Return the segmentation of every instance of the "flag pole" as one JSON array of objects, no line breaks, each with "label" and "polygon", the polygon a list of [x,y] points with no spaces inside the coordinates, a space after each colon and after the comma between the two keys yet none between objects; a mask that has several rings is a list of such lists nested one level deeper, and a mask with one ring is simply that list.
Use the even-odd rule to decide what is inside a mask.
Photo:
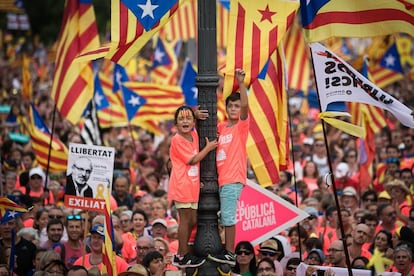
[{"label": "flag pole", "polygon": [[[291,143],[290,150],[292,156],[293,170],[293,175],[295,194],[295,204],[297,208],[298,206],[298,195],[297,191],[298,191],[296,179],[295,156],[294,158],[293,147],[293,143],[292,124],[292,120],[290,107],[289,102],[289,93],[287,90],[287,108],[289,119],[289,134]],[[299,241],[299,257],[302,263],[302,245]],[[299,240],[300,241],[301,241],[301,235],[299,229],[300,224],[298,222],[296,225],[297,228],[297,232]]]},{"label": "flag pole", "polygon": [[[353,276],[350,258],[346,240],[345,235],[341,213],[341,209],[340,209],[336,186],[334,179],[332,164],[329,152],[328,139],[327,141],[325,121],[321,119],[323,134],[329,169],[329,174],[330,180],[333,190],[336,207],[340,229],[341,235],[341,239],[343,244],[347,267],[349,275]],[[314,76],[315,84],[320,112],[322,112],[321,105],[318,88],[316,76]],[[311,49],[312,67],[315,73],[315,66],[313,60],[313,53]],[[328,177],[325,178],[328,180]],[[328,183],[327,184],[328,187]]]},{"label": "flag pole", "polygon": [[[45,175],[46,175],[45,179],[44,188],[44,194],[48,193],[49,191],[47,187],[48,183],[49,171],[50,166],[51,150],[53,139],[55,122],[56,104],[55,102],[54,107],[52,114],[52,122],[50,138],[48,152],[48,156],[46,170]],[[47,199],[49,202],[49,197],[47,194]]]}]

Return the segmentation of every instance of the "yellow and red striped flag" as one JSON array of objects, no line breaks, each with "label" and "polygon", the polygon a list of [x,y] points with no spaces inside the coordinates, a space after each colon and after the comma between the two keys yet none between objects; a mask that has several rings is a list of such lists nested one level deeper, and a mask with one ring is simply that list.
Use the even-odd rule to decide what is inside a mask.
[{"label": "yellow and red striped flag", "polygon": [[372,37],[403,32],[414,36],[414,4],[412,0],[374,0],[354,1],[332,0],[301,0],[301,13],[304,32],[308,42],[322,41],[330,37]]},{"label": "yellow and red striped flag", "polygon": [[308,91],[309,82],[310,76],[310,62],[309,49],[305,41],[303,33],[297,19],[294,23],[289,30],[283,40],[284,44],[284,49],[285,53],[287,70],[288,82],[288,87],[296,91],[302,91],[306,95]]},{"label": "yellow and red striped flag", "polygon": [[287,94],[285,88],[285,80],[283,58],[281,54],[283,50],[280,45],[278,49],[274,52],[269,60],[268,64],[263,71],[266,75],[262,74],[252,83],[249,95],[249,108],[250,124],[249,135],[247,145],[247,151],[249,159],[254,170],[259,183],[265,187],[277,183],[279,176],[279,171],[286,169],[288,162],[288,156],[289,152],[287,99]]},{"label": "yellow and red striped flag", "polygon": [[22,67],[22,96],[26,99],[30,101],[32,96],[32,79],[30,69],[30,65],[31,59],[25,55],[23,56]]},{"label": "yellow and red striped flag", "polygon": [[78,123],[86,107],[93,95],[93,84],[94,80],[92,62],[74,62],[75,57],[82,52],[99,47],[99,40],[92,0],[67,0],[66,3],[59,37],[53,83],[51,96],[54,100],[61,115],[73,124]]},{"label": "yellow and red striped flag", "polygon": [[197,39],[197,1],[193,0],[189,0],[191,1],[186,1],[181,5],[177,11],[175,16],[168,22],[160,28],[160,37],[169,40],[179,40],[186,41],[190,39]]},{"label": "yellow and red striped flag", "polygon": [[[32,145],[38,163],[45,171],[49,166],[49,171],[54,172],[65,172],[67,167],[67,162],[68,150],[64,143],[54,136],[51,142],[51,133],[44,127],[39,128],[39,124],[45,124],[39,121],[41,119],[36,110],[30,105],[30,118],[29,123],[24,119],[21,120],[21,123],[26,126],[28,130],[31,137]],[[50,154],[50,159],[48,162],[49,151],[49,147],[51,151]]]},{"label": "yellow and red striped flag", "polygon": [[104,272],[108,275],[117,275],[117,271],[115,263],[116,255],[114,249],[115,248],[114,233],[111,216],[110,201],[111,194],[110,193],[110,187],[105,187],[106,191],[105,202],[106,207],[104,210],[105,221],[104,230],[105,235],[104,236],[104,244],[102,249],[103,253],[102,264],[103,262],[103,268]]},{"label": "yellow and red striped flag", "polygon": [[234,76],[235,69],[239,68],[243,68],[246,73],[245,78],[246,88],[255,80],[272,54],[275,50],[295,18],[295,14],[300,4],[296,1],[278,0],[274,1],[266,0],[255,1],[249,0],[235,0],[230,3],[229,27],[228,32],[227,57],[223,93],[225,98],[232,92],[238,89],[237,81]]},{"label": "yellow and red striped flag", "polygon": [[[187,41],[190,39],[197,39],[197,35],[198,31],[197,26],[197,19],[198,15],[197,10],[197,1],[193,0],[190,0],[183,3],[177,11],[175,16],[160,29],[160,37],[169,40],[178,40]],[[228,25],[229,11],[217,0],[216,9],[216,20],[217,42],[217,48],[225,48],[227,44],[227,37]]]},{"label": "yellow and red striped flag", "polygon": [[156,5],[152,4],[151,0],[137,2],[131,1],[111,0],[111,42],[104,45],[91,51],[85,51],[76,59],[80,61],[95,59],[104,57],[113,61],[125,67],[131,58],[138,53],[138,52],[174,15],[184,0],[158,1]]},{"label": "yellow and red striped flag", "polygon": [[148,121],[154,121],[158,122],[162,120],[170,120],[174,118],[175,110],[185,102],[181,87],[177,86],[154,84],[150,83],[130,82],[125,82],[123,85],[123,89],[129,89],[145,100],[145,104],[140,107],[131,121],[131,124],[138,125]]}]

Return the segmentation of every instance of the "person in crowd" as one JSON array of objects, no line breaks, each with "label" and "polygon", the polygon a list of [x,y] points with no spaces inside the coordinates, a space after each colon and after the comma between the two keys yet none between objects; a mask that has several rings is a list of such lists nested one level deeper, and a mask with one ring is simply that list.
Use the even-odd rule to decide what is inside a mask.
[{"label": "person in crowd", "polygon": [[51,275],[60,275],[64,276],[67,275],[67,268],[65,264],[65,263],[60,260],[53,260],[51,261],[43,267],[42,271],[44,271],[50,274]]},{"label": "person in crowd", "polygon": [[365,191],[364,191],[361,196],[362,204],[361,208],[362,207],[367,207],[368,204],[377,203],[378,199],[378,195],[377,194],[374,190],[369,189]]},{"label": "person in crowd", "polygon": [[166,219],[156,219],[155,221],[154,219],[151,229],[151,234],[153,238],[159,237],[162,238],[166,238],[167,236],[167,224],[165,220]]},{"label": "person in crowd", "polygon": [[354,187],[348,186],[344,188],[340,199],[340,203],[343,208],[346,208],[350,210],[352,216],[354,212],[355,212],[359,205],[359,200],[357,192]]},{"label": "person in crowd", "polygon": [[319,172],[316,163],[312,161],[308,160],[305,164],[303,170],[303,176],[302,181],[304,181],[307,185],[308,186],[311,193],[315,190],[318,189],[318,185],[317,183],[319,176]]},{"label": "person in crowd", "polygon": [[143,259],[142,264],[150,273],[150,275],[155,276],[161,276],[165,275],[164,273],[165,267],[164,258],[162,254],[160,252],[156,251],[150,251],[145,255]]},{"label": "person in crowd", "polygon": [[257,265],[257,276],[277,276],[274,263],[271,259],[267,258],[264,258],[259,261]]},{"label": "person in crowd", "polygon": [[282,254],[283,249],[279,247],[278,240],[274,238],[269,238],[271,239],[266,240],[260,244],[257,256],[257,260],[261,260],[265,258],[269,258],[270,259],[274,262],[275,270],[278,275],[283,273],[283,267],[279,261],[279,256],[283,255]]},{"label": "person in crowd", "polygon": [[[102,249],[105,235],[104,230],[104,225],[99,224],[94,226],[93,226],[89,233],[91,234],[90,245],[91,252],[79,258],[75,261],[73,265],[84,265],[84,267],[88,269],[96,265],[102,271],[102,261],[103,256]],[[118,256],[115,256],[115,261],[116,271],[119,273],[127,270],[128,265],[124,259]]]},{"label": "person in crowd", "polygon": [[83,232],[82,217],[79,215],[68,215],[66,218],[66,227],[68,234],[68,241],[62,243],[64,247],[55,247],[55,251],[59,252],[62,259],[68,268],[72,267],[74,262],[80,257],[82,256],[83,252],[83,245],[82,238]]},{"label": "person in crowd", "polygon": [[391,197],[392,204],[396,212],[397,218],[397,222],[400,226],[404,225],[408,222],[409,212],[411,205],[407,202],[407,197],[411,195],[410,191],[403,181],[396,179],[386,183],[385,189],[387,190]]},{"label": "person in crowd", "polygon": [[119,276],[150,276],[150,275],[149,271],[142,265],[140,264],[137,264],[130,266],[127,271],[120,273]]},{"label": "person in crowd", "polygon": [[132,228],[132,215],[134,213],[130,210],[124,210],[126,211],[122,211],[120,215],[119,214],[121,228],[124,233],[130,232]]},{"label": "person in crowd", "polygon": [[133,196],[129,193],[130,189],[130,181],[129,177],[121,173],[115,175],[113,182],[113,194],[112,194],[116,201],[118,206],[127,206],[129,210],[133,210],[132,209],[134,202]]},{"label": "person in crowd", "polygon": [[374,267],[377,273],[383,272],[389,269],[391,264],[392,264],[393,254],[394,253],[393,248],[392,234],[386,230],[381,230],[374,236],[374,242],[371,244],[369,249],[372,254],[372,258],[368,258],[369,262],[368,267]]},{"label": "person in crowd", "polygon": [[328,250],[328,262],[334,267],[346,267],[346,258],[345,256],[343,242],[339,240],[337,240],[332,242],[329,246]]},{"label": "person in crowd", "polygon": [[170,154],[172,168],[169,185],[168,196],[168,200],[174,201],[179,214],[180,224],[179,222],[178,235],[179,245],[178,254],[174,256],[174,264],[183,267],[196,267],[202,265],[206,259],[199,258],[190,254],[191,250],[188,244],[191,232],[197,221],[197,213],[200,190],[199,163],[208,153],[217,147],[217,139],[211,141],[205,136],[206,146],[199,152],[199,140],[198,135],[194,128],[196,119],[194,111],[188,106],[181,106],[176,111],[174,117],[174,121],[177,128],[177,134],[171,139]]},{"label": "person in crowd", "polygon": [[304,252],[305,250],[305,243],[308,238],[309,237],[307,232],[302,226],[298,225],[297,226],[291,227],[289,230],[288,235],[292,249],[292,252]]},{"label": "person in crowd", "polygon": [[378,217],[381,222],[378,226],[376,232],[377,232],[381,229],[385,229],[393,234],[396,230],[398,228],[397,221],[397,213],[392,205],[388,203],[383,203],[385,204],[379,204],[378,206],[377,213]]},{"label": "person in crowd", "polygon": [[369,236],[370,228],[366,225],[361,223],[357,225],[356,225],[351,235],[352,235],[352,241],[350,246],[348,246],[348,252],[350,256],[351,260],[359,256],[363,256],[369,259],[371,257],[371,253],[362,246],[367,242]]},{"label": "person in crowd", "polygon": [[351,263],[351,267],[354,269],[367,269],[367,266],[369,262],[369,259],[363,256],[359,256],[355,258],[354,258]]},{"label": "person in crowd", "polygon": [[53,219],[48,222],[46,230],[47,232],[48,240],[40,244],[40,247],[48,249],[55,249],[55,247],[62,247],[63,245],[61,241],[63,234],[63,230],[64,226],[61,220],[55,219]]},{"label": "person in crowd", "polygon": [[397,246],[394,250],[394,269],[390,269],[394,271],[401,273],[401,276],[410,276],[414,275],[413,272],[413,267],[412,258],[413,260],[412,249],[411,250],[410,247],[405,244],[404,244]]},{"label": "person in crowd", "polygon": [[88,273],[88,271],[84,266],[80,265],[75,265],[77,266],[72,266],[72,267],[68,269],[67,276],[89,276]]},{"label": "person in crowd", "polygon": [[287,261],[284,276],[292,276],[296,275],[296,270],[300,263],[300,258],[292,257],[294,258],[291,258]]},{"label": "person in crowd", "polygon": [[240,241],[236,246],[235,250],[236,256],[236,263],[233,269],[233,272],[239,274],[243,276],[252,276],[257,274],[256,260],[253,246],[250,242],[246,241]]},{"label": "person in crowd", "polygon": [[243,187],[246,183],[247,169],[247,159],[246,146],[248,135],[249,123],[247,90],[244,83],[245,73],[241,68],[235,69],[235,75],[240,93],[231,93],[226,99],[226,112],[228,120],[218,124],[217,129],[219,136],[219,140],[216,157],[216,162],[218,178],[221,218],[221,223],[224,227],[225,245],[225,249],[223,253],[209,255],[209,258],[214,261],[231,265],[235,265],[235,260],[234,247],[235,249],[236,213],[237,203]]},{"label": "person in crowd", "polygon": [[309,265],[317,265],[321,266],[323,265],[325,260],[325,256],[322,251],[321,249],[313,249],[311,250],[310,250],[306,258],[305,258],[304,262]]},{"label": "person in crowd", "polygon": [[138,264],[142,264],[144,256],[151,251],[154,251],[155,249],[155,244],[154,239],[150,236],[142,236],[137,239],[136,246],[136,263]]}]

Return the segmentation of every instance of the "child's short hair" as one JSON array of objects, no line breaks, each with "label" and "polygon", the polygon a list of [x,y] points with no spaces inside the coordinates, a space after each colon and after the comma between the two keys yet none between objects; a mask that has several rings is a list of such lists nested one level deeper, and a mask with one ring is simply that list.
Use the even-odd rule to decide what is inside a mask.
[{"label": "child's short hair", "polygon": [[180,107],[176,110],[174,117],[174,123],[177,124],[177,120],[178,116],[180,113],[180,111],[185,110],[190,110],[194,118],[195,118],[195,114],[193,110],[190,106],[184,105]]},{"label": "child's short hair", "polygon": [[235,101],[240,100],[240,93],[236,92],[231,93],[228,97],[227,96],[225,103],[226,103],[226,107],[230,101],[234,102]]}]

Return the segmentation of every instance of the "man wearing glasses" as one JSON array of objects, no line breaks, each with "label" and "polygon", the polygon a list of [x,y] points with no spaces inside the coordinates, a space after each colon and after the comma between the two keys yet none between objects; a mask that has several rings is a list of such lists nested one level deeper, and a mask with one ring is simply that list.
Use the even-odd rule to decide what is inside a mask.
[{"label": "man wearing glasses", "polygon": [[337,241],[333,241],[327,251],[328,251],[328,259],[331,266],[336,267],[346,267],[346,260],[344,251],[343,242],[339,240],[335,240]]},{"label": "man wearing glasses", "polygon": [[71,195],[76,196],[93,198],[93,192],[91,187],[87,183],[91,175],[92,169],[92,163],[90,159],[86,157],[80,157],[73,163],[72,168],[71,174],[67,175],[66,195]]}]

